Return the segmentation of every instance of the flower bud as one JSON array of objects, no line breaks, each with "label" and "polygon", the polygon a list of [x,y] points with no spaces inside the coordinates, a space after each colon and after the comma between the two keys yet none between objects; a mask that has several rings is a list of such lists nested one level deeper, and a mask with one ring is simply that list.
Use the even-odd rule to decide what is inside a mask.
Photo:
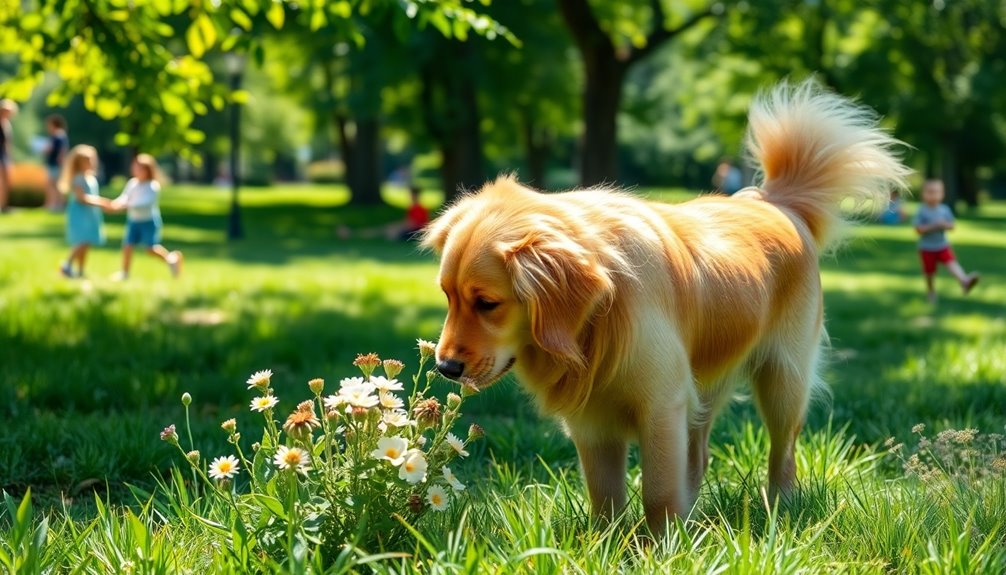
[{"label": "flower bud", "polygon": [[308,384],[309,389],[317,396],[321,394],[324,388],[324,379],[316,378],[309,381]]},{"label": "flower bud", "polygon": [[336,409],[331,409],[326,412],[325,416],[329,423],[333,424],[337,423],[340,417],[340,413]]},{"label": "flower bud", "polygon": [[417,339],[417,343],[420,353],[420,357],[423,362],[430,358],[435,356],[436,348],[436,344],[422,339]]},{"label": "flower bud", "polygon": [[461,396],[465,398],[475,395],[479,392],[478,388],[474,385],[468,382],[461,385]]},{"label": "flower bud", "polygon": [[254,442],[251,446],[252,452],[256,452],[261,448],[261,444],[258,442]]},{"label": "flower bud", "polygon": [[381,361],[379,357],[376,353],[371,353],[367,354],[361,354],[357,356],[353,363],[353,365],[360,368],[366,378],[370,377],[377,366],[381,364]]},{"label": "flower bud", "polygon": [[364,407],[357,406],[353,406],[351,409],[351,415],[353,419],[359,422],[363,422],[366,421],[369,415],[369,409]]},{"label": "flower bud", "polygon": [[187,392],[186,392],[182,394],[181,399],[183,406],[188,407],[191,403],[192,399],[191,395]]},{"label": "flower bud", "polygon": [[187,452],[186,457],[190,463],[194,465],[199,463],[200,457],[200,453],[197,449]]},{"label": "flower bud", "polygon": [[383,366],[385,374],[388,379],[394,379],[404,369],[404,365],[401,361],[393,359],[387,359],[383,361]]},{"label": "flower bud", "polygon": [[160,435],[161,440],[165,441],[169,443],[177,445],[178,443],[178,436],[175,425],[172,424],[163,429]]},{"label": "flower bud", "polygon": [[221,428],[229,433],[233,434],[236,430],[236,420],[232,418],[221,423]]},{"label": "flower bud", "polygon": [[469,427],[468,438],[469,441],[473,441],[477,440],[485,436],[484,429],[478,423],[474,423]]},{"label": "flower bud", "polygon": [[417,402],[413,408],[413,415],[421,427],[429,427],[439,424],[441,414],[440,405],[436,398],[429,398]]},{"label": "flower bud", "polygon": [[461,397],[454,393],[449,393],[447,396],[447,406],[449,410],[455,410],[461,405],[462,399]]},{"label": "flower bud", "polygon": [[310,400],[306,400],[299,403],[297,406],[296,410],[300,412],[309,412],[314,413],[314,402]]}]

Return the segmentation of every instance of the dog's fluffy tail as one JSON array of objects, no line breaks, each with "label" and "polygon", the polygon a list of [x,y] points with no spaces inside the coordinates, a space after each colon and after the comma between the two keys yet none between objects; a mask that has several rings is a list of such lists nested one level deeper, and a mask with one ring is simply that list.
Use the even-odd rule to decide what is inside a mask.
[{"label": "dog's fluffy tail", "polygon": [[877,117],[871,110],[821,88],[812,79],[795,86],[785,83],[758,95],[751,106],[747,139],[748,152],[761,168],[761,195],[765,200],[790,210],[805,222],[819,247],[824,247],[835,237],[843,221],[840,204],[845,197],[855,199],[858,208],[869,203],[878,211],[886,207],[890,188],[906,188],[906,178],[910,173],[893,151],[902,144],[877,126]]}]

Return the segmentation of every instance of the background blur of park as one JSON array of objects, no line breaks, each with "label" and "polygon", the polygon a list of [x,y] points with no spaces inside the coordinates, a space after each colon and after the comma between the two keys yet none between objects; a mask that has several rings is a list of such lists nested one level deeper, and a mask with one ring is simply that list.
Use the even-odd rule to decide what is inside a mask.
[{"label": "background blur of park", "polygon": [[[866,224],[822,267],[834,357],[826,375],[834,396],[811,412],[808,434],[836,429],[867,451],[925,421],[933,430],[966,426],[1001,433],[1006,422],[1006,67],[1006,3],[995,0],[724,0],[647,0],[341,1],[25,0],[0,6],[0,96],[21,104],[13,124],[13,210],[0,219],[0,488],[19,494],[31,485],[46,501],[82,504],[94,489],[122,497],[121,481],[150,485],[151,472],[167,469],[172,451],[156,441],[159,428],[180,418],[179,395],[192,392],[198,443],[226,448],[218,420],[248,413],[244,378],[258,369],[273,369],[280,397],[314,377],[344,378],[355,354],[373,351],[415,365],[415,338],[436,339],[445,311],[434,257],[406,242],[337,238],[336,227],[364,228],[402,220],[413,183],[432,215],[461,189],[475,188],[501,172],[516,172],[522,182],[550,191],[611,182],[656,199],[681,202],[710,189],[718,162],[730,158],[752,179],[742,148],[748,103],[760,88],[814,74],[820,83],[878,110],[883,125],[905,142],[915,195],[923,177],[942,177],[960,222],[949,237],[962,264],[983,273],[981,284],[967,298],[942,274],[938,306],[927,304],[911,225]],[[154,260],[139,258],[129,282],[113,283],[124,219],[107,214],[108,243],[90,256],[87,280],[60,279],[57,268],[66,252],[63,215],[43,210],[44,180],[39,143],[46,115],[65,116],[71,145],[90,144],[99,150],[101,195],[118,196],[135,152],[155,154],[168,176],[161,195],[165,244],[186,254],[185,271],[176,282]],[[469,465],[510,462],[528,476],[548,481],[541,462],[575,470],[575,451],[554,424],[541,418],[509,382],[473,400],[466,415],[488,430]],[[713,445],[727,445],[758,427],[751,404],[740,402],[718,425]],[[901,473],[890,464],[877,473],[884,479]],[[714,462],[713,477],[735,477]],[[739,456],[725,446],[713,459]]]}]

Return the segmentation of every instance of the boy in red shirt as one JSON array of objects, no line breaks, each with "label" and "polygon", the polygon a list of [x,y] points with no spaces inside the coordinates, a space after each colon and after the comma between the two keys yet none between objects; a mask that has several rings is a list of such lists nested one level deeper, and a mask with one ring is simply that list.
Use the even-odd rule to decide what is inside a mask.
[{"label": "boy in red shirt", "polygon": [[396,222],[377,228],[370,228],[353,231],[345,225],[338,226],[337,235],[343,239],[348,239],[353,236],[360,238],[371,238],[383,236],[390,241],[397,240],[406,241],[411,239],[426,226],[429,221],[429,212],[419,203],[420,189],[413,185],[410,189],[410,204],[404,221]]}]

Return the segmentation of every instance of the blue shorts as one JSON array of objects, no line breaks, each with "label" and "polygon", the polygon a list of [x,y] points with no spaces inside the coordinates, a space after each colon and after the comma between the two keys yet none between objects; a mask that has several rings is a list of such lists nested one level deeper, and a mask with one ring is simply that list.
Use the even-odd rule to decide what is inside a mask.
[{"label": "blue shorts", "polygon": [[128,246],[139,245],[144,245],[150,247],[160,244],[161,240],[161,222],[154,220],[146,221],[127,221],[123,243]]}]

